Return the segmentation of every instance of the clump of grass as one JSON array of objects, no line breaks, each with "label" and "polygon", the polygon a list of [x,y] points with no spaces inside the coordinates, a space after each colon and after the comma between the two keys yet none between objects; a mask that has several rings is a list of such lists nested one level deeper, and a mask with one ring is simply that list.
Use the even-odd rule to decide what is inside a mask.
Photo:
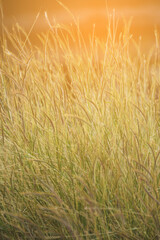
[{"label": "clump of grass", "polygon": [[[39,36],[42,46],[38,48],[33,46],[24,30],[17,26],[9,33],[4,27],[1,42],[2,52],[0,56],[0,156],[0,214],[0,233],[1,239],[114,239],[160,239],[160,94],[160,76],[159,45],[157,32],[155,47],[144,56],[141,52],[140,46],[133,41],[127,27],[120,35],[116,37],[116,27],[112,33],[112,22],[110,20],[106,42],[99,41],[93,34],[88,49],[77,25],[77,33],[58,25],[51,26],[47,34]],[[134,48],[134,55],[130,55],[130,47]],[[9,48],[8,43],[12,48],[12,52]]]}]

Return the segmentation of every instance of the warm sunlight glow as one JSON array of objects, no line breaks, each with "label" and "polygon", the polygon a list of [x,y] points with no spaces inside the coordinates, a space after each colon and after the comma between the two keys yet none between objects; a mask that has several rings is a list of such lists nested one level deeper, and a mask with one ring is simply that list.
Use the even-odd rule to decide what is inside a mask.
[{"label": "warm sunlight glow", "polygon": [[40,16],[35,25],[31,35],[32,35],[35,41],[34,33],[44,31],[48,29],[48,21],[46,21],[45,14],[43,13],[47,12],[50,23],[53,25],[55,21],[60,24],[61,23],[69,25],[74,22],[73,16],[79,21],[81,30],[86,38],[93,33],[93,26],[95,23],[95,34],[101,38],[106,37],[106,31],[108,20],[109,15],[113,13],[113,9],[115,9],[115,18],[119,19],[119,23],[117,31],[121,33],[124,19],[128,20],[132,18],[131,30],[131,34],[133,34],[134,38],[138,40],[141,35],[144,39],[143,48],[148,48],[149,44],[154,40],[154,28],[160,29],[160,0],[148,0],[150,1],[140,0],[141,1],[135,0],[130,1],[122,0],[83,0],[79,1],[67,0],[58,1],[46,0],[23,1],[19,0],[12,1],[8,0],[2,0],[6,25],[10,26],[17,22],[21,25],[24,26],[27,31],[29,31],[39,11]]},{"label": "warm sunlight glow", "polygon": [[0,0],[0,240],[130,240],[160,240],[160,0],[17,0]]}]

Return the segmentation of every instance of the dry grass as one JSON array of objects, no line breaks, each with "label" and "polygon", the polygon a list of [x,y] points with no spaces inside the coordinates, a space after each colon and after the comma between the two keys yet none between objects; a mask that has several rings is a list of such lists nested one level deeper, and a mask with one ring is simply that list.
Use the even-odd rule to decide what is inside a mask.
[{"label": "dry grass", "polygon": [[[137,239],[141,240],[160,239],[160,74],[159,45],[157,33],[155,46],[145,55],[141,54],[140,45],[135,43],[131,37],[126,27],[120,35],[116,36],[116,23],[114,19],[109,23],[108,36],[105,42],[101,42],[93,35],[90,42],[90,48],[86,47],[77,25],[77,33],[64,29],[57,25],[48,31],[48,34],[39,36],[43,47],[36,48],[29,42],[29,38],[23,30],[18,25],[10,34],[4,27],[1,41],[2,52],[0,56],[0,175],[0,233],[1,239],[17,240],[26,239],[38,240],[43,239]],[[134,56],[130,55],[130,46],[134,47]],[[11,47],[13,51],[9,50],[8,43]]]}]

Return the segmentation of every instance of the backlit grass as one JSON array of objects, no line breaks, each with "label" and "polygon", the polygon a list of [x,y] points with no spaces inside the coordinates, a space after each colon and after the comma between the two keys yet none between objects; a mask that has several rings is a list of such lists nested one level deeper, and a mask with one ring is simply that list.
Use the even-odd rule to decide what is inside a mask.
[{"label": "backlit grass", "polygon": [[155,44],[145,55],[141,53],[141,46],[144,42],[135,43],[130,35],[127,25],[121,35],[116,34],[117,24],[114,19],[109,22],[107,40],[100,41],[92,34],[90,44],[86,47],[78,26],[76,32],[72,29],[57,25],[49,27],[48,33],[39,36],[41,44],[38,48],[31,44],[24,30],[17,26],[9,33],[4,27],[1,41],[0,68],[0,238],[12,240],[31,239],[35,240],[64,239],[142,239],[147,240],[160,239],[160,76],[159,43],[158,35],[155,31]]}]

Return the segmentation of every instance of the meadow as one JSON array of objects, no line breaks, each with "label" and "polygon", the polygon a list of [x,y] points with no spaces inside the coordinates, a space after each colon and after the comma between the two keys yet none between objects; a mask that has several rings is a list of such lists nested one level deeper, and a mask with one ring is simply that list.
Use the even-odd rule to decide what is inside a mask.
[{"label": "meadow", "polygon": [[107,37],[104,41],[98,39],[93,32],[90,38],[90,43],[86,46],[77,21],[73,29],[56,23],[53,27],[49,24],[47,33],[38,35],[41,44],[37,47],[30,42],[29,36],[18,24],[10,32],[3,25],[1,41],[0,68],[0,240],[26,240],[83,239],[116,240],[120,239],[143,240],[160,239],[160,47],[158,33],[155,29],[155,41],[145,54],[141,52],[143,40],[135,41],[130,32],[129,23],[124,24],[123,32],[118,32],[118,24],[113,15],[109,17]]}]

